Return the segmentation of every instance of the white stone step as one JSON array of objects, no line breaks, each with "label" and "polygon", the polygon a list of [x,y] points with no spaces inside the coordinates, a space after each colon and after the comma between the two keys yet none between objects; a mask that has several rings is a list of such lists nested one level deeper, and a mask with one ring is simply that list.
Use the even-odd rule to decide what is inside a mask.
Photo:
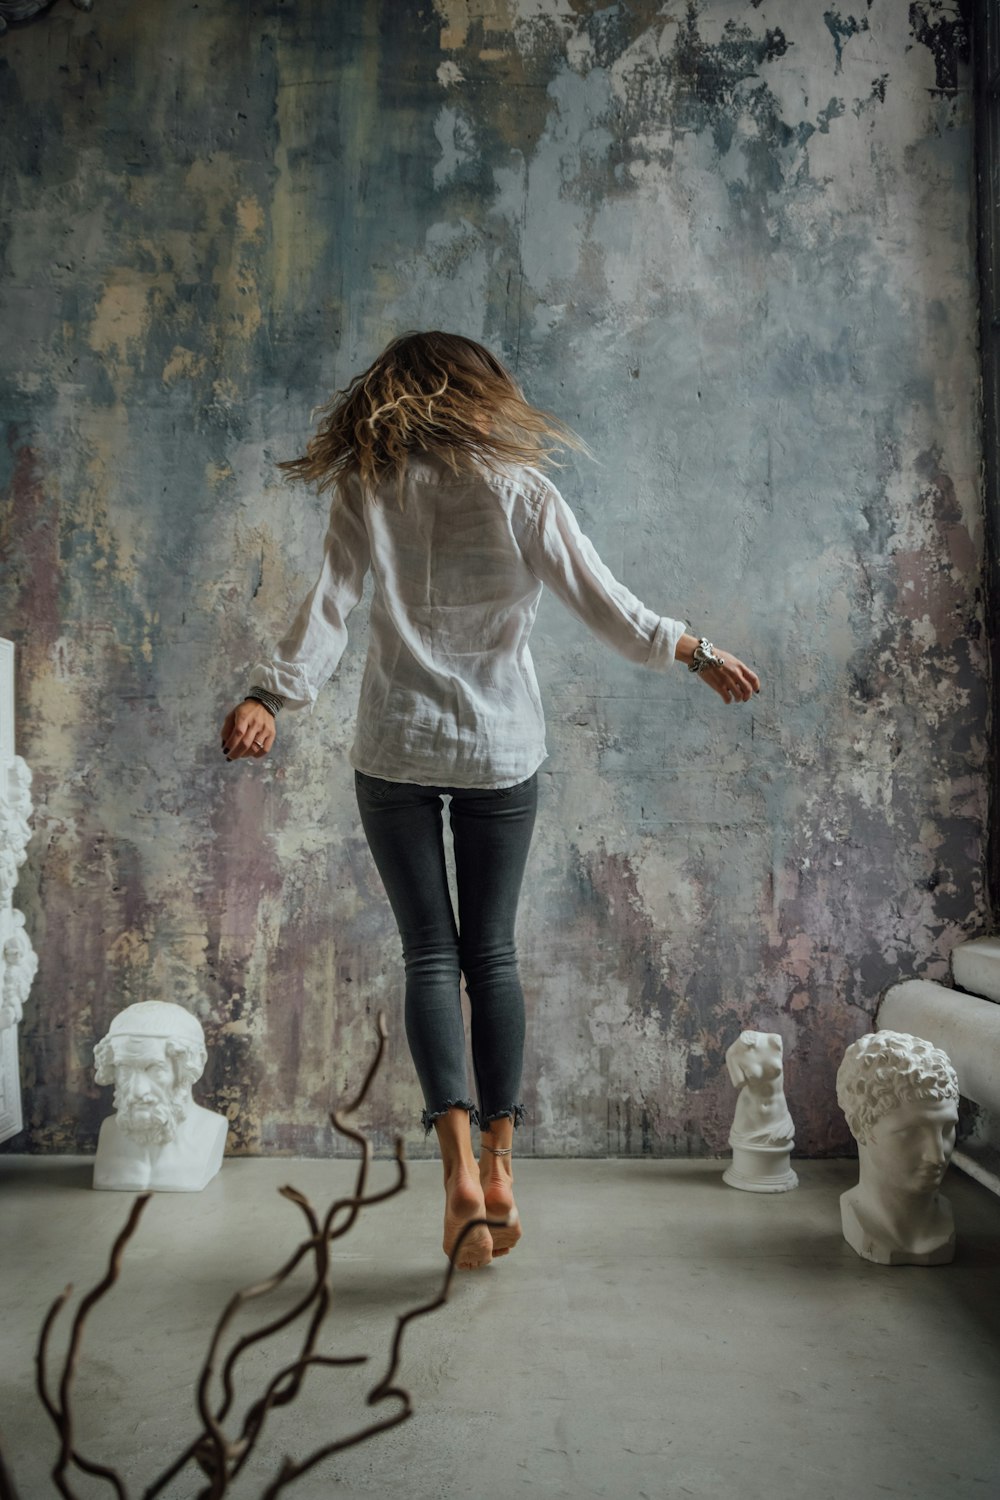
[{"label": "white stone step", "polygon": [[962,1095],[992,1110],[1000,1110],[1000,1005],[932,981],[910,980],[891,987],[885,994],[876,1016],[876,1029],[889,1029],[922,1037],[946,1052],[956,1070]]},{"label": "white stone step", "polygon": [[966,941],[952,950],[951,960],[954,983],[967,992],[1000,1004],[1000,936],[986,936]]}]

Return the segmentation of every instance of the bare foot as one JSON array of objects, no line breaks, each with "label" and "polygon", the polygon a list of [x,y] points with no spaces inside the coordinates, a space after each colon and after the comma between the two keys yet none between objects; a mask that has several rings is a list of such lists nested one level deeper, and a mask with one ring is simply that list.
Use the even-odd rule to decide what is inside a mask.
[{"label": "bare foot", "polygon": [[490,1229],[494,1257],[507,1254],[523,1235],[518,1212],[514,1201],[510,1157],[495,1157],[484,1147],[480,1162],[480,1180],[483,1191],[486,1215],[490,1219],[507,1220],[506,1227]]},{"label": "bare foot", "polygon": [[[457,1168],[445,1182],[446,1202],[443,1245],[445,1253],[450,1259],[461,1229],[471,1219],[487,1217],[483,1191],[472,1173]],[[484,1225],[469,1231],[462,1241],[455,1264],[459,1269],[477,1269],[490,1263],[493,1252],[493,1243],[490,1230]]]}]

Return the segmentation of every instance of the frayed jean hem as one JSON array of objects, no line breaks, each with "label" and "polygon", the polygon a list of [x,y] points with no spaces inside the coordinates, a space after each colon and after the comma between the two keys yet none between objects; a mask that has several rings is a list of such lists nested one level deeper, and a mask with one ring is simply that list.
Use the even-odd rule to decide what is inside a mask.
[{"label": "frayed jean hem", "polygon": [[512,1119],[514,1130],[523,1122],[525,1115],[524,1107],[517,1103],[510,1108],[492,1113],[484,1117],[471,1100],[456,1099],[447,1102],[439,1109],[429,1113],[425,1108],[420,1118],[424,1129],[425,1138],[430,1134],[435,1121],[454,1109],[460,1108],[468,1112],[471,1124],[477,1124],[481,1131],[488,1131],[496,1120],[503,1118]]},{"label": "frayed jean hem", "polygon": [[426,1109],[422,1112],[421,1120],[426,1138],[431,1132],[434,1122],[454,1108],[460,1108],[469,1111],[470,1125],[474,1122],[478,1123],[478,1112],[473,1101],[456,1099],[446,1102],[441,1109],[429,1113]]},{"label": "frayed jean hem", "polygon": [[503,1118],[512,1119],[514,1130],[524,1121],[525,1111],[523,1105],[517,1104],[510,1108],[492,1113],[485,1117],[478,1113],[476,1117],[481,1131],[488,1131],[496,1120]]}]

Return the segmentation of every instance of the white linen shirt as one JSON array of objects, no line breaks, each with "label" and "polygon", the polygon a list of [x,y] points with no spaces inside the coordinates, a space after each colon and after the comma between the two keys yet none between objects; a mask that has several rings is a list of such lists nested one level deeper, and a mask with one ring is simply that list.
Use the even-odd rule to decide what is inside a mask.
[{"label": "white linen shirt", "polygon": [[394,478],[380,486],[377,500],[364,499],[357,477],[342,480],[334,494],[320,575],[271,660],[254,667],[251,682],[283,698],[287,709],[310,708],[340,660],[347,641],[346,620],[361,596],[366,572],[374,574],[368,649],[350,763],[360,772],[387,780],[464,788],[512,786],[527,779],[547,756],[543,712],[528,642],[544,584],[596,635],[631,661],[655,669],[667,669],[687,624],[648,610],[604,565],[555,486],[535,468],[517,466],[456,476],[438,459],[423,453],[408,462],[400,508]]}]

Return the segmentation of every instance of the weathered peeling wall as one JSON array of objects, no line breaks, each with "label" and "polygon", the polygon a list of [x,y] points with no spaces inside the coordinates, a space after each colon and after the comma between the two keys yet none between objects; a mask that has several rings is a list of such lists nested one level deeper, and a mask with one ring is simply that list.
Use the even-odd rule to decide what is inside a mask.
[{"label": "weathered peeling wall", "polygon": [[92,1084],[92,1045],[130,1000],[172,997],[197,1009],[212,1045],[200,1099],[229,1113],[236,1152],[330,1152],[327,1108],[368,1059],[374,1011],[387,1008],[394,1042],[373,1114],[384,1142],[399,1127],[419,1153],[419,1099],[401,1031],[398,941],[358,823],[347,756],[366,640],[362,609],[343,666],[312,718],[285,715],[270,763],[227,765],[217,748],[221,717],[314,578],[326,504],[277,481],[274,460],[299,452],[314,406],[405,327],[443,326],[487,340],[517,369],[530,395],[579,427],[602,463],[573,462],[558,480],[603,556],[640,596],[754,662],[765,686],[753,705],[728,706],[682,669],[656,678],[613,657],[549,600],[533,638],[550,728],[541,809],[519,927],[529,1023],[522,1152],[698,1154],[723,1150],[734,1103],[722,1055],[744,1025],[781,1031],[800,1149],[822,1154],[848,1145],[832,1086],[842,1048],[866,1028],[881,987],[902,975],[942,976],[953,943],[984,928],[985,692],[968,7],[869,0],[846,13],[831,4],[548,0],[444,0],[412,5],[297,0],[149,6],[102,0],[88,16],[63,3],[0,42],[3,296],[0,632],[18,643],[20,747],[35,772],[36,830],[17,895],[42,962],[23,1032],[26,1132],[6,1149],[89,1150],[110,1100]]}]

